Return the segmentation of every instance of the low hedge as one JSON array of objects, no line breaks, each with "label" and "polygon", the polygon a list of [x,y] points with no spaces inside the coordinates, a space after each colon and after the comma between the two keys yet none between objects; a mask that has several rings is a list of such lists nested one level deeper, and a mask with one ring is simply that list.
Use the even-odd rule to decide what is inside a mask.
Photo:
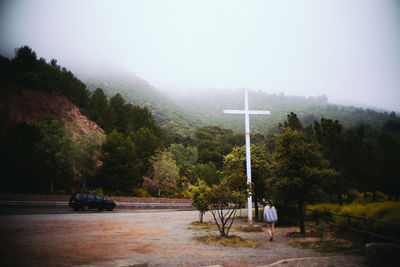
[{"label": "low hedge", "polygon": [[[383,201],[385,202],[365,203],[366,204],[354,203],[341,206],[336,204],[324,203],[313,205],[309,205],[307,208],[306,215],[310,217],[328,216],[337,224],[350,226],[359,230],[373,232],[400,238],[400,202],[390,201]],[[330,215],[329,211],[345,215],[358,216],[366,219],[350,218],[350,225],[347,217]],[[379,221],[393,223],[399,225],[386,224],[367,220],[370,219],[377,220]]]}]

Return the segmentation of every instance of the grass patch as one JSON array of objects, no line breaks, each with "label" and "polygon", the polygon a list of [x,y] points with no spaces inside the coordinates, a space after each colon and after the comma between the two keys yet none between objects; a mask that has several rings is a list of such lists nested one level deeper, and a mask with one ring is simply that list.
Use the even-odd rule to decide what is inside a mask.
[{"label": "grass patch", "polygon": [[218,228],[215,222],[209,221],[210,222],[205,222],[201,223],[197,221],[193,222],[192,222],[188,228],[189,229],[195,231],[204,231],[209,232],[214,231],[218,231]]},{"label": "grass patch", "polygon": [[300,233],[302,232],[291,232],[287,234],[287,236],[297,238],[297,237],[300,238],[313,237],[317,237],[322,238],[323,234],[321,232],[317,232],[311,231],[313,232]]},{"label": "grass patch", "polygon": [[238,236],[232,235],[227,237],[215,236],[205,236],[197,238],[196,240],[203,243],[219,245],[230,247],[250,247],[255,248],[260,246],[261,244],[258,242],[251,240],[244,239]]},{"label": "grass patch", "polygon": [[296,241],[289,243],[290,246],[296,248],[308,249],[312,249],[319,252],[340,252],[349,251],[354,252],[359,250],[362,249],[347,241],[329,240],[322,240],[318,241],[306,241],[302,242],[300,241]]}]

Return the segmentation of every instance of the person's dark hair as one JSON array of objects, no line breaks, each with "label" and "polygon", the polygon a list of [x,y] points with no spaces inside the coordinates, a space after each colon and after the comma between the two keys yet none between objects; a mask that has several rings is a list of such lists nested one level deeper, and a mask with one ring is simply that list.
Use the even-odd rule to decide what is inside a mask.
[{"label": "person's dark hair", "polygon": [[268,203],[271,207],[275,206],[273,205],[273,201],[271,200],[269,200]]}]

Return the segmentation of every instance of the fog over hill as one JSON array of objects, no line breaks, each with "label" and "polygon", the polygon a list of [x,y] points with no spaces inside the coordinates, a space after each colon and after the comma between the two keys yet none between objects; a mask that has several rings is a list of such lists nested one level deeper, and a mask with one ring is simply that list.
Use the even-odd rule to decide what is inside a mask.
[{"label": "fog over hill", "polygon": [[[167,90],[153,87],[149,81],[122,67],[110,64],[103,65],[99,64],[75,66],[75,64],[70,67],[92,92],[97,88],[102,88],[109,97],[119,93],[129,102],[145,107],[151,110],[157,122],[170,133],[178,134],[184,136],[192,135],[196,128],[206,125],[218,125],[222,127],[233,129],[238,132],[243,132],[243,116],[223,115],[222,109],[243,109],[243,88],[230,89],[174,90]],[[349,106],[337,105],[329,102],[329,96],[324,95],[318,96],[301,96],[287,95],[283,93],[275,94],[249,88],[249,108],[255,110],[271,110],[271,116],[252,116],[251,124],[252,131],[264,134],[278,131],[278,125],[286,119],[286,115],[292,112],[296,112],[304,124],[311,124],[322,117],[338,120],[347,127],[351,127],[361,123],[373,127],[381,127],[389,111],[385,111],[374,108],[363,108],[355,106]]]},{"label": "fog over hill", "polygon": [[117,1],[96,0],[78,1],[27,0],[23,1],[5,0],[0,2],[0,54],[12,57],[16,47],[27,45],[47,60],[55,57],[62,66],[68,66],[76,73],[72,65],[91,64],[90,69],[100,69],[103,77],[111,74],[107,64],[124,66],[120,73],[130,70],[159,90],[169,94],[169,90],[195,91],[206,94],[207,89],[241,88],[273,94],[283,92],[287,95],[312,96],[326,95],[331,103],[374,106],[384,109],[400,111],[400,74],[400,49],[400,6],[398,0],[336,0],[316,1],[312,0],[296,1],[239,1],[219,0],[185,1],[179,0],[161,1],[157,0]]}]

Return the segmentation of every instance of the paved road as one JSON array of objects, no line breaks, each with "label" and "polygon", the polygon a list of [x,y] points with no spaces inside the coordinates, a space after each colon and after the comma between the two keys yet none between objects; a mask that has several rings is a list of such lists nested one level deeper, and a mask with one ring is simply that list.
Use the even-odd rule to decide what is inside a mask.
[{"label": "paved road", "polygon": [[101,211],[96,210],[82,211],[75,211],[69,207],[55,208],[50,207],[46,208],[47,207],[39,208],[21,208],[11,207],[7,208],[3,207],[0,207],[0,216],[19,215],[24,215],[47,214],[89,214],[107,214],[130,213],[148,213],[165,212],[186,211],[191,209],[159,209],[153,208],[155,209],[141,209],[133,208],[115,209],[111,211],[105,211],[107,210]]},{"label": "paved road", "polygon": [[[60,214],[6,215],[0,216],[0,244],[2,248],[0,252],[0,266],[91,266],[100,267],[123,266],[132,266],[143,263],[149,266],[206,266],[219,264],[223,266],[312,266],[364,266],[362,258],[348,255],[334,254],[323,254],[310,250],[294,248],[288,246],[289,239],[286,234],[294,229],[278,228],[274,242],[268,242],[265,232],[240,232],[237,227],[245,223],[246,219],[235,222],[232,234],[239,235],[244,238],[260,242],[261,246],[257,248],[232,248],[206,244],[196,241],[197,237],[218,233],[193,228],[190,223],[198,219],[198,213],[194,211],[159,211],[149,210],[138,212],[128,212],[122,209],[121,212],[83,212]],[[208,212],[205,217],[205,221],[211,221],[212,217]]]},{"label": "paved road", "polygon": [[[85,213],[84,211],[80,211],[76,212],[69,207],[68,202],[46,201],[0,201],[0,215],[35,214],[58,214],[81,213]],[[190,203],[146,203],[124,202],[116,202],[117,206],[112,212],[117,213],[124,213],[139,212],[142,210],[154,210],[153,212],[162,210],[166,211],[171,210],[171,211],[178,210],[194,210]],[[100,211],[94,210],[92,211],[86,211],[86,213],[96,213]],[[106,213],[110,211],[104,211]]]}]

